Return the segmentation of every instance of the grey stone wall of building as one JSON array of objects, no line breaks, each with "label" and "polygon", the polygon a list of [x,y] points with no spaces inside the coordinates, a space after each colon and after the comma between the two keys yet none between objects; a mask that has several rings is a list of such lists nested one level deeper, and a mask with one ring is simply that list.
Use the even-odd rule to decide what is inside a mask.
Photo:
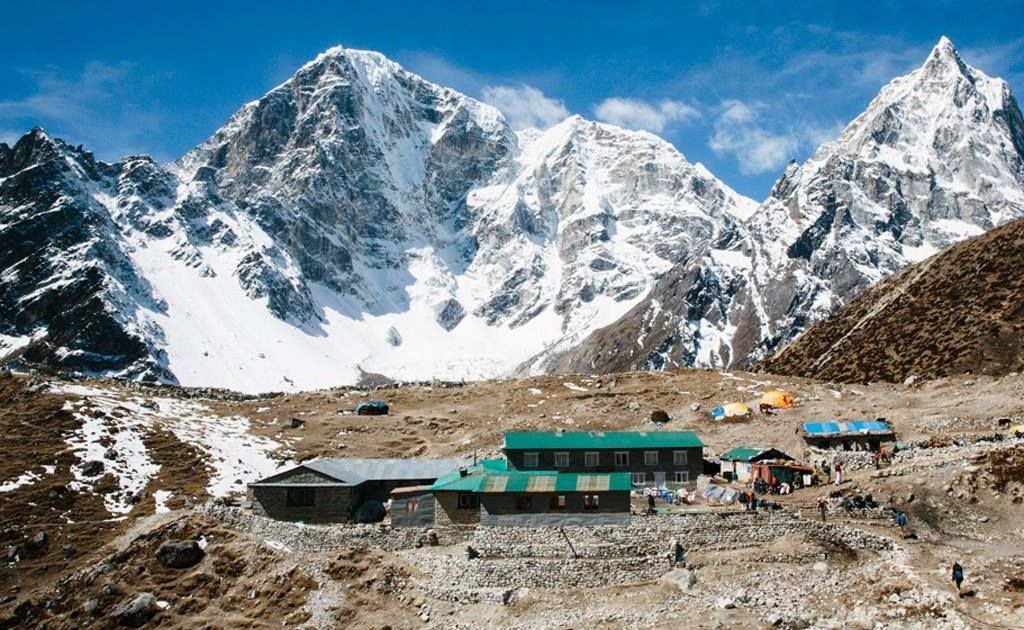
[{"label": "grey stone wall of building", "polygon": [[393,497],[390,513],[391,517],[391,526],[396,527],[432,527],[435,523],[435,500],[433,494],[426,492],[421,494]]},{"label": "grey stone wall of building", "polygon": [[[558,470],[566,472],[591,473],[614,472],[647,472],[647,482],[653,482],[654,472],[666,472],[667,481],[673,481],[673,472],[688,472],[690,482],[694,482],[703,471],[703,449],[699,447],[652,449],[603,449],[581,450],[554,449],[538,450],[505,450],[511,468],[518,470]],[[569,452],[569,466],[560,468],[555,467],[555,452]],[[538,452],[538,466],[534,468],[525,468],[524,463],[524,453]],[[616,466],[614,455],[618,452],[629,452],[629,465]],[[658,465],[648,465],[644,464],[644,454],[648,451],[656,451],[658,455]],[[687,456],[685,465],[674,465],[674,451],[685,451]],[[586,466],[586,455],[589,451],[598,453],[598,462],[596,466]]]},{"label": "grey stone wall of building", "polygon": [[287,502],[288,486],[251,486],[250,493],[254,514],[284,521],[323,522],[344,522],[349,520],[355,500],[353,488],[345,486],[318,486],[314,484],[296,483],[294,487],[312,487],[314,494],[314,506],[289,506]]},{"label": "grey stone wall of building", "polygon": [[[617,492],[565,493],[484,493],[480,495],[481,503],[480,524],[487,526],[507,525],[512,526],[557,526],[562,524],[577,523],[581,525],[617,524],[621,525],[629,523],[630,505],[630,491],[615,491]],[[591,510],[585,509],[585,499],[587,495],[598,497],[598,507]],[[518,502],[522,496],[530,499],[531,505],[529,510],[519,509]],[[553,501],[560,496],[565,497],[565,509],[552,508]]]}]

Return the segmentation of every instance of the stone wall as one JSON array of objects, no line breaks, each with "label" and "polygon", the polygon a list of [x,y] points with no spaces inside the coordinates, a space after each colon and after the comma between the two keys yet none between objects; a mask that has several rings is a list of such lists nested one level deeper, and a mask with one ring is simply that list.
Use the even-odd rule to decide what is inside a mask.
[{"label": "stone wall", "polygon": [[451,545],[468,541],[472,535],[471,531],[456,528],[396,527],[378,524],[358,524],[310,525],[280,521],[248,513],[236,507],[224,506],[210,502],[200,510],[203,514],[221,521],[239,530],[280,543],[294,550],[317,552],[348,548],[378,548],[389,551],[414,548],[426,544],[428,531],[434,530],[441,545]]},{"label": "stone wall", "polygon": [[803,534],[822,541],[855,549],[891,549],[893,543],[888,539],[836,524],[805,520],[790,512],[724,512],[718,513],[664,515],[637,517],[627,527],[502,528],[498,527],[480,528],[474,534],[473,545],[485,558],[532,557],[561,558],[634,558],[644,556],[668,556],[669,542],[673,537],[686,549],[736,549],[768,544],[787,534]]}]

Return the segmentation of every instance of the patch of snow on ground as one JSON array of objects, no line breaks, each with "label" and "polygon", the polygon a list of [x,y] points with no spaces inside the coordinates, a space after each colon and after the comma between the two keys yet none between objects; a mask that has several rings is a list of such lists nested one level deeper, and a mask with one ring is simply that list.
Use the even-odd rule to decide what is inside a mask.
[{"label": "patch of snow on ground", "polygon": [[538,388],[529,388],[529,393],[536,396],[542,395],[544,393]]},{"label": "patch of snow on ground", "polygon": [[589,391],[585,388],[570,382],[564,382],[563,385],[570,390],[580,392],[584,392]]},{"label": "patch of snow on ground", "polygon": [[38,474],[29,471],[22,474],[18,477],[12,480],[0,484],[0,493],[10,492],[16,489],[33,483],[41,478]]},{"label": "patch of snow on ground", "polygon": [[[57,389],[63,393],[84,398],[66,404],[84,424],[69,442],[82,463],[95,459],[104,462],[106,471],[114,473],[118,478],[121,491],[117,496],[105,497],[108,510],[114,513],[124,513],[132,509],[127,500],[132,494],[142,490],[160,468],[148,456],[143,437],[156,430],[168,431],[181,441],[204,454],[210,477],[207,491],[214,497],[244,492],[246,483],[272,474],[278,470],[278,465],[270,455],[282,445],[274,440],[249,434],[249,420],[241,416],[222,417],[214,415],[203,403],[169,398],[152,398],[147,401],[157,403],[157,409],[146,408],[147,399],[92,387],[60,384]],[[81,477],[79,465],[76,472],[78,485],[91,485],[92,480]],[[113,438],[113,451],[108,451],[106,445]]]},{"label": "patch of snow on ground", "polygon": [[167,501],[172,495],[171,491],[163,490],[156,490],[154,493],[154,500],[156,504],[155,513],[165,513],[170,511],[170,509],[167,505]]},{"label": "patch of snow on ground", "polygon": [[[114,474],[120,491],[103,493],[103,499],[106,509],[113,514],[125,514],[131,511],[134,502],[133,498],[139,495],[160,468],[149,456],[143,440],[145,422],[139,418],[115,409],[116,404],[103,407],[93,407],[89,404],[96,399],[90,398],[88,402],[84,400],[65,402],[64,409],[73,413],[82,424],[66,442],[81,463],[71,467],[75,480],[68,485],[75,490],[92,489],[94,482],[105,475]],[[83,472],[86,463],[96,460],[103,463],[103,470],[99,477],[87,477]]]}]

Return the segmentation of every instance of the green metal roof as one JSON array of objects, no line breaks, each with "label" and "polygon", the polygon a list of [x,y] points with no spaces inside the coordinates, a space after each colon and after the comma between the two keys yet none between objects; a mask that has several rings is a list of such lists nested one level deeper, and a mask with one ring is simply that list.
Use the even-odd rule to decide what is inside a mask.
[{"label": "green metal roof", "polygon": [[629,473],[562,473],[555,471],[500,471],[488,470],[481,467],[463,476],[458,472],[438,479],[432,487],[432,491],[453,491],[477,493],[521,493],[576,492],[630,491],[632,487]]},{"label": "green metal roof", "polygon": [[738,446],[730,449],[721,454],[719,458],[723,460],[748,462],[762,454],[774,451],[788,458],[789,456],[782,452],[772,447],[760,447]]},{"label": "green metal roof", "polygon": [[718,457],[721,459],[732,461],[749,461],[753,458],[768,450],[768,448],[740,446],[728,449]]},{"label": "green metal roof", "polygon": [[601,449],[679,448],[703,447],[703,443],[693,431],[658,431],[644,432],[640,431],[598,432],[575,431],[571,432],[505,432],[505,450],[548,450],[563,449],[568,450]]}]

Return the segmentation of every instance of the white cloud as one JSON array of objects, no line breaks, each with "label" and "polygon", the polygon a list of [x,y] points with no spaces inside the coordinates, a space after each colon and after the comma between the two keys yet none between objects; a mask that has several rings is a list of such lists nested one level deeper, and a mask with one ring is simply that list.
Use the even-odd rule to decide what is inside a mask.
[{"label": "white cloud", "polygon": [[96,61],[87,63],[79,74],[70,76],[60,68],[52,66],[23,72],[35,82],[34,90],[23,98],[0,100],[0,120],[7,126],[22,126],[26,131],[33,126],[44,126],[48,131],[75,143],[81,143],[107,158],[119,158],[126,154],[144,152],[151,134],[160,130],[161,116],[153,103],[145,102],[144,97],[153,78],[139,75],[132,63],[108,64]]},{"label": "white cloud", "polygon": [[570,115],[563,101],[545,96],[538,88],[523,84],[518,86],[485,86],[482,90],[482,99],[502,111],[515,129],[535,128],[545,129],[559,123]]},{"label": "white cloud", "polygon": [[700,117],[700,112],[693,106],[681,101],[665,100],[653,103],[637,99],[612,97],[604,100],[595,107],[594,113],[599,120],[625,128],[646,130],[659,134],[672,124],[689,121]]},{"label": "white cloud", "polygon": [[719,156],[732,156],[738,163],[741,172],[747,175],[754,175],[778,170],[804,150],[813,150],[819,143],[835,138],[842,127],[841,123],[826,126],[802,125],[800,129],[774,130],[765,127],[761,122],[761,114],[765,106],[759,103],[747,103],[729,98],[719,105],[708,146]]}]

